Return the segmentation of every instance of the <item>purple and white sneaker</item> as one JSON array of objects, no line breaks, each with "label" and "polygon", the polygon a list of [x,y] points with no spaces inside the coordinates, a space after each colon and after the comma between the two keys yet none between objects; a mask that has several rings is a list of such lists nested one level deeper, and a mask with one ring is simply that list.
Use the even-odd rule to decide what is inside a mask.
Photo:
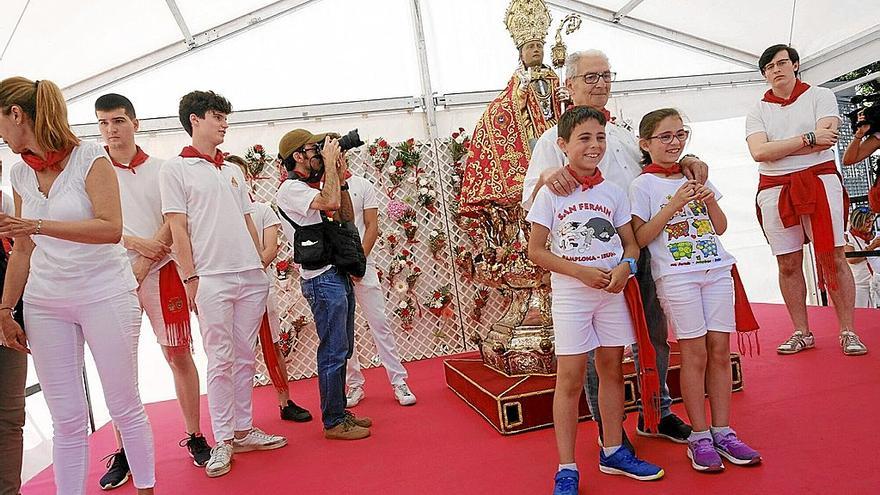
[{"label": "purple and white sneaker", "polygon": [[719,472],[724,470],[724,466],[711,438],[704,438],[689,441],[688,446],[687,455],[691,462],[693,468],[698,471],[705,472]]},{"label": "purple and white sneaker", "polygon": [[759,464],[762,460],[761,455],[756,451],[737,438],[735,431],[731,430],[725,434],[719,433],[713,435],[715,451],[722,456],[731,462],[737,465],[752,465]]}]

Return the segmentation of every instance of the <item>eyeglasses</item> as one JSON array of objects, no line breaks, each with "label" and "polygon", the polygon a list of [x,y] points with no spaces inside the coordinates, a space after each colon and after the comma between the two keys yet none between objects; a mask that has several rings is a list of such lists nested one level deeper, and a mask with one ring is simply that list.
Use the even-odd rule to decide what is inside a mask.
[{"label": "eyeglasses", "polygon": [[616,78],[616,72],[607,71],[600,73],[591,72],[575,76],[577,78],[582,78],[586,84],[595,84],[599,82],[600,77],[607,83],[613,82]]},{"label": "eyeglasses", "polygon": [[764,72],[771,71],[775,66],[781,69],[788,65],[792,63],[790,59],[780,59],[780,60],[766,64],[763,68]]},{"label": "eyeglasses", "polygon": [[649,140],[653,139],[657,139],[663,144],[670,144],[674,138],[679,140],[682,144],[689,138],[690,130],[683,129],[674,133],[668,132],[646,138]]}]

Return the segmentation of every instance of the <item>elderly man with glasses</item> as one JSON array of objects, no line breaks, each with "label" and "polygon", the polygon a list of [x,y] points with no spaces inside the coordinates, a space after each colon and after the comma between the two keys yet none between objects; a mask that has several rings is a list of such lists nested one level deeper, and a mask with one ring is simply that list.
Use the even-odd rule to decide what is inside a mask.
[{"label": "elderly man with glasses", "polygon": [[[630,184],[641,172],[641,154],[635,137],[630,130],[614,123],[606,107],[616,73],[611,71],[608,57],[598,49],[572,53],[566,60],[566,86],[575,105],[587,105],[601,110],[606,117],[607,150],[599,166],[604,178],[627,191]],[[638,278],[651,340],[656,353],[661,392],[661,420],[656,432],[644,426],[643,417],[639,417],[638,433],[643,436],[662,437],[678,443],[686,443],[692,429],[669,410],[672,402],[666,382],[669,359],[668,330],[665,318],[656,295],[647,249],[642,249],[638,263]],[[579,186],[579,182],[564,168],[567,158],[557,144],[558,131],[555,126],[546,131],[538,140],[533,151],[524,182],[522,204],[525,209],[529,209],[539,189],[545,185],[558,195],[567,196]],[[601,423],[598,405],[598,376],[591,358],[587,367],[587,383],[585,389],[591,411],[596,421]],[[690,154],[681,159],[684,174],[703,183],[707,177],[707,165]],[[633,449],[624,433],[624,444]]]}]

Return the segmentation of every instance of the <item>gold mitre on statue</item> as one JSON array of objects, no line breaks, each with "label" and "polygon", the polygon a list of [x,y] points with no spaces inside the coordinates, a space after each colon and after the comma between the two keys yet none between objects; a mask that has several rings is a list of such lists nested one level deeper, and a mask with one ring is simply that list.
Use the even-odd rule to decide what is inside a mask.
[{"label": "gold mitre on statue", "polygon": [[549,10],[543,0],[512,0],[505,14],[505,25],[518,49],[528,42],[538,40],[544,42],[552,20]]}]

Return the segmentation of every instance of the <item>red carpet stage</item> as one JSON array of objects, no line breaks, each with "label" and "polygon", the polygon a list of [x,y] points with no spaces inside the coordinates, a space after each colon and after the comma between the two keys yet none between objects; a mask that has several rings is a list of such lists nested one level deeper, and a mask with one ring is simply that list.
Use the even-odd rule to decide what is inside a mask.
[{"label": "red carpet stage", "polygon": [[[475,494],[542,495],[550,493],[557,462],[553,431],[548,428],[511,436],[500,435],[445,386],[443,358],[409,363],[410,383],[420,402],[414,407],[404,408],[395,403],[382,369],[367,370],[367,399],[355,409],[359,415],[370,415],[375,423],[371,439],[349,443],[323,440],[319,420],[304,424],[283,423],[278,417],[271,386],[255,390],[255,422],[268,431],[286,434],[291,444],[279,451],[236,454],[231,474],[211,480],[191,464],[177,443],[183,436],[183,426],[175,402],[148,405],[157,445],[157,494],[295,495],[352,494]],[[683,446],[635,436],[636,415],[631,414],[625,425],[641,455],[664,466],[668,476],[659,482],[644,483],[598,473],[595,422],[581,422],[577,457],[582,473],[582,494],[674,494],[693,493],[750,495],[755,494],[839,494],[854,495],[878,493],[880,473],[874,447],[880,443],[880,324],[875,310],[859,310],[855,321],[872,353],[861,357],[844,357],[838,348],[832,308],[812,308],[811,317],[817,336],[817,349],[786,358],[775,354],[775,347],[792,330],[782,305],[754,305],[761,330],[762,356],[743,357],[744,391],[733,394],[733,425],[764,457],[764,465],[751,468],[731,466],[721,475],[700,474],[691,469]],[[105,466],[97,460],[113,449],[112,432],[106,426],[91,437],[89,493],[103,493],[96,484]],[[291,383],[294,397],[319,416],[317,385],[314,379]],[[54,494],[51,467],[37,476],[23,488],[23,495]],[[112,493],[134,494],[130,484]],[[684,418],[684,408],[678,403],[673,408]],[[206,407],[203,403],[204,425],[208,425]]]}]

